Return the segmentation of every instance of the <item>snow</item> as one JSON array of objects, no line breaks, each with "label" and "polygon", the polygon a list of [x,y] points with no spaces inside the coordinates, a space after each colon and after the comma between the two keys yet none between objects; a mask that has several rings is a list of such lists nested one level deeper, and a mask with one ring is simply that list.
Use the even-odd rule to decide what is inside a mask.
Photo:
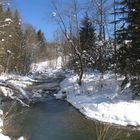
[{"label": "snow", "polygon": [[[0,110],[0,129],[3,125],[3,122],[2,118],[3,112],[4,111]],[[1,128],[0,131],[2,131]]]},{"label": "snow", "polygon": [[42,95],[40,93],[36,92],[33,94],[34,99],[35,98],[42,98]]},{"label": "snow", "polygon": [[13,53],[9,50],[7,50],[8,53]]},{"label": "snow", "polygon": [[24,138],[23,136],[18,139],[19,140],[26,140],[26,138]]},{"label": "snow", "polygon": [[132,42],[132,40],[125,40],[125,44],[128,44]]},{"label": "snow", "polygon": [[0,81],[2,81],[6,80],[4,81],[8,80],[8,82],[20,87],[24,88],[28,86],[26,85],[31,85],[32,83],[32,82],[36,81],[31,78],[27,76],[23,76],[11,74],[8,74],[4,73],[0,75]]},{"label": "snow", "polygon": [[41,62],[35,64],[35,63],[32,64],[30,72],[33,74],[35,73],[36,74],[44,74],[49,77],[56,76],[58,73],[58,75],[63,73],[62,66],[62,58],[61,56],[55,59],[49,60],[48,60]]},{"label": "snow", "polygon": [[63,81],[61,83],[61,90],[55,95],[57,99],[59,99],[63,97],[65,92],[66,97],[67,96],[66,100],[79,110],[79,111],[87,117],[91,119],[94,119],[102,122],[120,125],[125,126],[130,125],[135,126],[139,126],[140,124],[140,101],[134,100],[132,100],[132,93],[129,87],[130,87],[130,83],[128,83],[122,91],[120,88],[120,84],[124,77],[118,77],[117,81],[116,79],[115,81],[115,76],[111,73],[109,73],[105,74],[102,79],[102,75],[99,72],[95,71],[97,72],[85,73],[83,79],[83,83],[81,87],[78,85],[77,80],[78,79],[77,75],[71,74],[67,75],[67,78]]},{"label": "snow", "polygon": [[137,126],[140,125],[140,112],[139,114],[140,108],[139,110],[140,103],[134,102],[121,101],[114,103],[108,102],[110,101],[104,101],[106,100],[101,97],[97,97],[99,96],[97,94],[96,97],[93,97],[79,96],[75,98],[75,96],[71,95],[66,99],[71,103],[71,104],[75,106],[85,115],[90,118],[95,119],[100,121],[105,122],[122,125],[126,126],[129,125]]},{"label": "snow", "polygon": [[[2,85],[3,85],[5,86],[0,86],[0,89],[4,96],[7,96],[14,100],[16,100],[20,102],[23,106],[29,107],[29,105],[25,103],[20,99],[24,99],[22,98],[29,100],[30,100],[29,94],[26,92],[24,88],[28,87],[27,86],[32,84],[34,80],[26,76],[22,76],[11,74],[5,74],[7,73],[3,74],[0,77],[0,81]],[[8,85],[12,86],[15,90],[16,90],[21,94],[17,94],[17,92],[13,92],[15,91],[11,89],[13,88],[7,88],[5,85]],[[7,82],[5,83],[7,84],[5,84],[4,83]]]},{"label": "snow", "polygon": [[[136,126],[140,126],[140,101],[136,100],[132,100],[132,96],[133,96],[132,92],[130,89],[131,84],[127,83],[123,90],[121,90],[120,85],[124,77],[121,77],[117,76],[117,81],[115,75],[110,72],[107,73],[102,76],[98,71],[90,71],[86,73],[85,72],[82,81],[82,86],[79,86],[77,80],[78,82],[78,77],[75,73],[70,72],[65,75],[67,77],[60,83],[61,90],[56,94],[55,95],[57,99],[66,98],[66,100],[79,110],[82,114],[91,119],[94,119],[103,122],[121,125],[125,126],[129,125]],[[63,72],[61,66],[62,62],[62,58],[58,56],[56,64],[56,60],[51,60],[51,68],[50,65],[50,61],[41,62],[36,64],[33,64],[32,67],[31,72],[34,73],[42,73],[49,76],[59,74]],[[33,81],[31,77],[25,76],[12,75],[5,74],[0,75],[0,80],[6,80],[10,79],[9,82],[10,83],[14,85],[19,87],[24,88],[28,85],[32,84]],[[4,92],[5,96],[7,95],[9,91],[8,92],[6,88],[2,88],[0,89]],[[37,92],[36,92],[33,97],[39,97],[37,98],[43,97]],[[0,121],[0,126],[4,125],[2,120],[0,120]],[[1,115],[1,110],[0,113]]]},{"label": "snow", "polygon": [[57,71],[57,70],[62,68],[62,57],[58,57],[57,59],[48,60],[41,62],[34,64],[36,63],[32,64],[31,68],[31,72],[35,73],[39,72],[37,73],[47,73],[45,72],[51,73],[49,72],[53,73],[50,71],[54,70],[54,72]]},{"label": "snow", "polygon": [[[36,80],[33,80],[33,75],[29,76],[22,76],[14,74],[12,74],[2,73],[0,76],[0,82],[5,82],[6,80],[7,84],[8,84],[12,85],[19,90],[24,97],[28,98],[28,95],[24,90],[27,86],[32,84]],[[36,67],[34,68],[33,66],[32,69],[33,71],[31,72],[35,73],[39,72],[44,73],[49,76],[61,73],[61,69],[62,59],[63,58],[59,57],[57,59],[49,61],[43,62],[42,62],[35,64]],[[4,96],[8,96],[19,101],[23,105],[27,106],[24,102],[15,96],[14,97],[14,92],[10,89],[3,86],[1,86],[0,89],[4,95]],[[10,140],[10,138],[9,137],[2,134],[3,120],[3,112],[4,111],[0,110],[0,140]],[[32,97],[35,98],[42,98],[42,96],[40,94],[41,90],[38,90],[38,92],[35,92]],[[23,140],[27,138],[21,137],[20,136],[19,140]],[[10,50],[7,51],[10,53]],[[50,64],[51,62],[51,66],[50,68]]]},{"label": "snow", "polygon": [[11,140],[9,137],[4,135],[0,133],[0,140]]},{"label": "snow", "polygon": [[11,23],[12,19],[11,18],[7,18],[3,21],[8,22],[10,21]]},{"label": "snow", "polygon": [[[0,87],[0,89],[4,95],[5,96],[7,97],[9,92],[9,89],[5,87]],[[10,91],[10,93],[11,93],[11,92]]]},{"label": "snow", "polygon": [[3,21],[8,22],[12,22],[12,19],[11,18],[7,18]]},{"label": "snow", "polygon": [[[27,99],[28,97],[25,91],[22,89],[24,88],[28,85],[31,85],[34,80],[27,76],[21,76],[12,74],[8,74],[4,73],[2,75],[1,73],[0,79],[1,83],[2,81],[6,81],[10,84],[13,85],[19,89],[24,97],[26,97],[27,96]],[[0,88],[4,95],[7,96],[11,97],[11,98],[19,100],[22,104],[22,105],[27,106],[26,104],[25,104],[19,99],[15,96],[13,96],[14,92],[10,89],[2,86]],[[3,112],[4,111],[0,110],[0,140],[11,140],[11,138],[2,134],[3,120]],[[22,137],[18,139],[22,140],[24,138]]]},{"label": "snow", "polygon": [[3,119],[2,118],[3,112],[4,111],[0,110],[0,140],[12,140],[7,136],[6,136],[1,133],[2,131],[2,129],[1,129],[3,126]]},{"label": "snow", "polygon": [[57,15],[56,12],[53,12],[52,15],[54,17]]}]

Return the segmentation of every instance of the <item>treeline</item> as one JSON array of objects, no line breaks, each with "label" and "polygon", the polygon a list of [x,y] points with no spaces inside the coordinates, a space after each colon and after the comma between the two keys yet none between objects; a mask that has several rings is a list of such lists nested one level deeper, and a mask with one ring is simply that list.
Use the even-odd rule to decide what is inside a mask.
[{"label": "treeline", "polygon": [[125,76],[126,77],[125,81],[131,83],[131,86],[137,96],[140,92],[140,1],[138,0],[119,0],[121,1],[115,3],[116,9],[114,13],[119,18],[116,18],[115,24],[119,25],[119,27],[116,31],[116,39],[118,47],[117,52],[117,59],[116,63],[118,72]]},{"label": "treeline", "polygon": [[[88,10],[86,6],[81,8],[80,5],[77,0],[72,0],[69,7],[65,7],[67,8],[63,9],[58,6],[56,1],[53,3],[54,9],[56,13],[54,18],[60,27],[59,39],[61,40],[60,42],[62,49],[63,56],[68,56],[69,60],[66,66],[72,69],[78,74],[79,78],[79,86],[80,84],[81,86],[82,82],[83,73],[89,69],[93,70],[97,70],[101,71],[102,75],[106,70],[112,69],[113,61],[114,48],[113,43],[113,38],[106,37],[106,26],[105,22],[106,22],[104,17],[105,15],[104,11],[101,9],[105,6],[101,0],[98,6],[100,6],[96,8],[94,12],[99,15],[96,17],[92,17],[91,11],[90,12]],[[90,5],[94,3],[95,2],[91,1]],[[90,11],[91,10],[94,7],[90,7]],[[83,11],[82,9],[84,9],[84,13]],[[67,11],[65,10],[70,9]]]},{"label": "treeline", "polygon": [[0,5],[0,72],[16,72],[24,74],[28,72],[30,69],[30,67],[31,63],[39,61],[44,58],[46,57],[46,50],[47,42],[44,35],[41,30],[37,31],[30,25],[24,24],[23,25],[18,11],[12,11],[9,7],[7,8],[3,7],[2,2]]},{"label": "treeline", "polygon": [[[120,74],[125,76],[125,83],[132,82],[131,85],[135,85],[138,94],[140,87],[140,4],[139,0],[116,0],[109,1],[99,0],[91,0],[90,6],[85,4],[85,6],[81,7],[77,0],[73,0],[66,9],[61,8],[57,5],[56,0],[53,4],[55,12],[54,18],[60,27],[61,31],[60,31],[63,35],[59,34],[59,36],[63,54],[69,56],[69,62],[67,66],[73,69],[78,73],[79,77],[79,85],[82,81],[83,72],[89,69],[98,69],[103,74],[107,70],[112,70],[116,75]],[[111,28],[111,35],[108,34],[108,28]],[[83,13],[82,9],[84,9],[84,18]]]}]

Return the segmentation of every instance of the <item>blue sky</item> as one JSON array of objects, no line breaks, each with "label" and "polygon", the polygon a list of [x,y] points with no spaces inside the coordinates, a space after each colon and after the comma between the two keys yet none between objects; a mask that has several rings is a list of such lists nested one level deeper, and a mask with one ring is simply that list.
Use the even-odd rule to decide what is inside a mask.
[{"label": "blue sky", "polygon": [[[52,0],[13,0],[12,6],[14,9],[18,9],[22,18],[24,23],[28,23],[32,25],[32,26],[38,30],[41,29],[44,33],[48,41],[52,41],[54,36],[54,31],[58,28],[57,24],[53,21],[51,15],[52,17],[53,7],[51,1]],[[86,2],[87,4],[88,0],[80,0],[78,1],[82,4]],[[61,0],[64,2],[69,2],[72,0]],[[63,6],[62,2],[61,5],[62,6]]]},{"label": "blue sky", "polygon": [[41,29],[44,33],[45,35],[48,40],[52,40],[53,38],[53,32],[56,30],[57,26],[55,22],[52,22],[51,18],[51,14],[53,10],[50,0],[14,0],[12,6],[14,9],[18,9],[22,18],[24,23],[28,23],[32,25],[34,25],[32,26],[38,30],[39,29]]},{"label": "blue sky", "polygon": [[[57,23],[54,22],[51,16],[52,16],[53,10],[54,12],[53,7],[51,1],[53,0],[13,0],[12,5],[12,6],[14,9],[18,9],[22,18],[24,23],[28,23],[32,25],[34,25],[32,26],[38,30],[39,29],[41,29],[43,31],[46,37],[46,39],[50,41],[53,40],[54,35],[54,31],[59,28],[58,27]],[[68,3],[72,1],[70,0],[61,0],[60,6],[63,6],[64,2],[65,3],[69,4]],[[88,0],[77,0],[82,4],[86,2],[87,4]],[[55,0],[57,1],[59,0]]]}]

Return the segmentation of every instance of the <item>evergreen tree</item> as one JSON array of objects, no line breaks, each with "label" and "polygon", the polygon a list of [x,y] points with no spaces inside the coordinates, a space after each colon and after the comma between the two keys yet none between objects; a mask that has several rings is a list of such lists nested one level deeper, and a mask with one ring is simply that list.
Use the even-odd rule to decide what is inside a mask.
[{"label": "evergreen tree", "polygon": [[12,48],[13,50],[12,49],[13,54],[15,69],[15,70],[19,72],[23,72],[24,66],[26,62],[24,60],[25,44],[24,37],[21,27],[21,21],[18,11],[16,10],[14,14],[13,21],[14,21],[13,24],[13,39],[14,39]]},{"label": "evergreen tree", "polygon": [[22,60],[20,59],[24,59],[22,57],[23,50],[24,52],[23,43],[23,34],[21,29],[20,20],[19,14],[18,11],[14,11],[16,12],[12,15],[12,12],[11,14],[10,9],[8,9],[6,13],[6,18],[12,19],[12,22],[8,28],[7,27],[6,36],[7,43],[6,46],[7,50],[6,54],[7,53],[6,57],[7,59],[6,64],[5,71],[15,71],[22,72],[22,69],[24,64]]},{"label": "evergreen tree", "polygon": [[122,18],[120,18],[120,21],[123,21],[123,25],[117,33],[118,37],[118,41],[121,45],[121,46],[118,52],[118,56],[120,65],[120,69],[123,74],[127,74],[126,73],[133,76],[135,75],[139,75],[140,73],[140,61],[139,63],[140,57],[140,4],[139,0],[122,0],[120,3],[120,13],[123,14]]},{"label": "evergreen tree", "polygon": [[13,20],[12,13],[9,7],[4,14],[4,28],[3,26],[4,34],[3,38],[4,40],[4,49],[5,53],[4,62],[4,72],[6,72],[8,70],[10,62],[12,59],[12,50],[11,52],[12,44],[13,40],[12,42],[12,37],[13,29],[12,31]]},{"label": "evergreen tree", "polygon": [[5,41],[4,42],[4,50],[5,54],[4,61],[4,72],[16,72],[25,73],[25,66],[27,62],[26,61],[25,57],[28,57],[25,55],[26,49],[26,43],[25,39],[26,39],[23,32],[21,27],[21,23],[20,16],[17,10],[13,13],[11,11],[9,7],[5,13],[4,19],[6,26],[4,28],[4,33],[5,31],[4,37],[3,35]]},{"label": "evergreen tree", "polygon": [[88,68],[90,65],[90,67],[93,66],[93,62],[95,64],[94,62],[96,61],[96,44],[95,46],[96,39],[95,28],[93,24],[91,19],[87,16],[89,15],[87,13],[82,22],[82,23],[80,31],[80,48],[85,62],[85,66],[86,64]]},{"label": "evergreen tree", "polygon": [[118,54],[119,66],[121,74],[124,74],[127,78],[127,79],[131,81],[132,88],[135,92],[137,94],[139,93],[138,89],[140,89],[140,4],[139,0],[121,0],[121,2],[119,4],[119,8],[118,12],[121,17],[118,19],[120,25],[121,21],[123,23],[120,29],[120,30],[117,31],[117,36],[118,42],[120,45],[120,49],[119,47]]},{"label": "evergreen tree", "polygon": [[[3,6],[1,2],[0,5],[0,73],[3,72],[17,72],[24,73],[24,74],[30,70],[30,65],[32,61],[33,57],[32,54],[36,43],[37,45],[39,41],[42,46],[44,45],[46,49],[45,38],[42,32],[37,35],[36,31],[31,27],[30,28],[26,27],[23,28],[23,24],[22,26],[21,23],[20,16],[18,11],[12,12],[10,8],[8,6],[7,10],[5,7],[3,11]],[[45,48],[44,50],[42,49],[42,53],[46,52],[45,51]],[[38,48],[43,48],[44,47],[40,47]]]},{"label": "evergreen tree", "polygon": [[47,49],[47,45],[45,37],[41,30],[40,29],[37,33],[37,37],[39,44],[38,55],[39,59],[43,59],[46,58]]}]

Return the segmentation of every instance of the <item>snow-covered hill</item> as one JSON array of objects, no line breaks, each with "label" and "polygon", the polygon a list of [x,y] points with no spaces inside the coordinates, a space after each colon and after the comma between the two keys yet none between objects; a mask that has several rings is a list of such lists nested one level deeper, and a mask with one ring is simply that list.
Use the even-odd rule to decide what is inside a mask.
[{"label": "snow-covered hill", "polygon": [[63,68],[62,67],[62,57],[58,57],[57,59],[48,60],[41,62],[37,63],[33,63],[31,67],[31,72],[35,73],[36,72],[41,73],[45,73],[49,71],[47,70],[54,69],[52,70],[56,69],[55,70]]}]

